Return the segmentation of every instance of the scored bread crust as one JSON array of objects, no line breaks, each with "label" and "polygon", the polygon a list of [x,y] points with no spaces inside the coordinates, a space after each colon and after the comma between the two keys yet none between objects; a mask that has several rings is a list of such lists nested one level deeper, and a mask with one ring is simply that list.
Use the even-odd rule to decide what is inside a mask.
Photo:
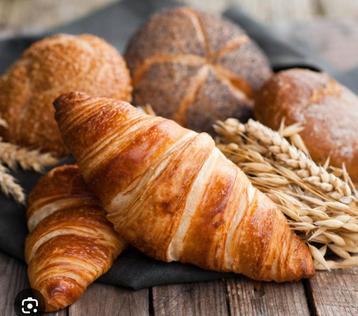
[{"label": "scored bread crust", "polygon": [[131,88],[129,72],[123,59],[115,49],[103,40],[95,36],[89,35],[82,35],[76,36],[61,34],[48,37],[31,45],[0,79],[0,116],[8,123],[8,128],[2,128],[0,132],[6,141],[51,152],[60,156],[66,155],[67,151],[64,146],[54,118],[54,111],[52,103],[59,95],[74,89],[97,95],[111,97],[131,101]]},{"label": "scored bread crust", "polygon": [[173,119],[183,125],[196,130],[207,131],[213,131],[212,124],[217,120],[232,116],[246,119],[251,115],[253,95],[270,76],[271,72],[267,59],[259,48],[246,34],[241,28],[222,18],[186,7],[163,11],[151,17],[149,21],[133,36],[128,45],[125,55],[133,79],[134,93],[134,102],[138,105],[150,104],[158,115]]},{"label": "scored bread crust", "polygon": [[358,184],[358,130],[357,126],[358,118],[358,96],[326,74],[300,69],[293,69],[277,73],[266,83],[257,95],[255,106],[255,117],[264,124],[274,129],[278,129],[283,118],[287,124],[301,123],[305,129],[300,133],[313,159],[319,163],[324,163],[329,156],[333,166],[340,167],[345,164],[353,181]]}]

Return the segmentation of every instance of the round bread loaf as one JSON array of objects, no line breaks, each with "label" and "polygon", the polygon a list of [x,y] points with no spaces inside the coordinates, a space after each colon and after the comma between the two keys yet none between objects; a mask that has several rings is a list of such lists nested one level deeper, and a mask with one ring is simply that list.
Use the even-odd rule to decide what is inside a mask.
[{"label": "round bread loaf", "polygon": [[303,139],[313,159],[322,164],[329,156],[333,165],[341,167],[344,162],[353,180],[358,184],[358,97],[348,89],[331,78],[326,74],[300,69],[292,69],[277,73],[266,83],[256,97],[255,110],[255,117],[264,124],[274,129],[278,129],[281,121],[284,117],[286,124],[301,123],[304,127],[302,134]]},{"label": "round bread loaf", "polygon": [[69,35],[55,35],[36,42],[24,52],[20,59],[0,78],[0,117],[7,121],[8,127],[0,131],[2,137],[7,141],[24,146],[36,148],[44,151],[48,151],[60,156],[67,154],[54,118],[54,109],[52,103],[56,97],[64,93],[72,91],[83,91],[93,95],[98,95],[131,101],[131,88],[129,72],[123,59],[115,49],[103,40],[97,37],[90,35],[73,36]]},{"label": "round bread loaf", "polygon": [[164,11],[152,16],[148,22],[132,37],[127,48],[125,57],[131,73],[134,87],[134,102],[138,105],[150,104],[158,115],[173,119],[185,126],[200,131],[212,131],[212,125],[216,120],[231,117],[237,117],[245,121],[252,113],[253,95],[271,75],[271,70],[267,59],[255,43],[237,26],[222,18],[184,7]]}]

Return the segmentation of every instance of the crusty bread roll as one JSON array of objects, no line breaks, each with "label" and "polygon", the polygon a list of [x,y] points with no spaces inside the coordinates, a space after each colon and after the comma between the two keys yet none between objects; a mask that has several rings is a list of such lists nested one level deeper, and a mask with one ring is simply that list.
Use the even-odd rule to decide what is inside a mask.
[{"label": "crusty bread roll", "polygon": [[277,73],[266,83],[256,97],[255,112],[256,118],[269,127],[277,129],[284,117],[287,124],[300,123],[305,127],[301,135],[313,158],[316,162],[323,163],[330,156],[333,165],[340,166],[345,163],[354,182],[358,183],[358,97],[348,89],[331,78],[326,74],[300,69],[292,69]]},{"label": "crusty bread roll", "polygon": [[216,120],[228,117],[238,117],[245,120],[251,115],[253,94],[268,78],[272,74],[266,57],[253,41],[237,26],[222,18],[184,7],[163,11],[153,16],[133,37],[130,41],[126,51],[125,57],[132,75],[134,90],[134,100],[137,105],[150,104],[158,115],[173,119],[182,125],[200,131],[212,131],[212,125]]},{"label": "crusty bread roll", "polygon": [[18,61],[0,79],[0,116],[8,122],[8,129],[2,129],[0,133],[6,140],[24,146],[33,147],[62,156],[66,151],[62,141],[54,117],[54,111],[52,103],[56,97],[67,91],[76,90],[85,91],[91,94],[111,97],[124,100],[131,101],[131,89],[129,73],[123,59],[115,49],[103,40],[97,37],[90,35],[71,36],[62,34],[49,37],[35,43],[25,51]]}]

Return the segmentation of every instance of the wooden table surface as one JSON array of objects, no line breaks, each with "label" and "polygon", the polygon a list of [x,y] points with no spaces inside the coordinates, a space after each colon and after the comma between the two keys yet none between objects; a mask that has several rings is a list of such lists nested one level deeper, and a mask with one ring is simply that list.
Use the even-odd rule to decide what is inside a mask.
[{"label": "wooden table surface", "polygon": [[[330,315],[334,316],[345,315],[358,315],[358,268],[346,270],[327,272],[318,272],[313,278],[299,282],[282,284],[254,282],[244,277],[239,276],[235,279],[218,281],[164,286],[158,286],[137,291],[96,283],[90,286],[80,300],[65,310],[47,315],[72,316],[159,315],[171,316],[178,315],[188,316],[193,315],[207,316],[232,315],[301,315]],[[1,315],[8,316],[14,315],[13,305],[15,297],[22,289],[29,287],[26,275],[26,268],[24,264],[12,258],[0,253],[0,307]]]},{"label": "wooden table surface", "polygon": [[[254,282],[238,275],[237,279],[198,283],[154,287],[137,291],[96,283],[89,287],[81,299],[67,309],[47,315],[94,316],[135,315],[206,315],[330,315],[334,316],[345,315],[358,315],[358,269],[327,272],[318,272],[312,279],[294,283],[279,284]],[[286,24],[277,28],[282,36],[322,54],[326,59],[339,69],[346,70],[358,65],[358,21],[353,18],[347,21],[333,21],[324,20]],[[24,264],[0,252],[0,315],[8,316],[15,315],[13,305],[16,294],[23,289],[29,287],[26,274],[26,268]],[[0,18],[4,21],[20,21],[23,17],[14,18],[0,10]],[[5,34],[15,33],[13,27],[8,28],[3,23],[1,30]],[[2,0],[3,9],[6,3],[9,9],[11,1]],[[91,0],[92,5],[97,2],[111,2],[114,0],[105,0],[97,1]],[[50,3],[46,0],[36,1],[40,3]],[[23,1],[24,5],[29,5],[30,1]],[[11,32],[6,31],[11,28]]]}]

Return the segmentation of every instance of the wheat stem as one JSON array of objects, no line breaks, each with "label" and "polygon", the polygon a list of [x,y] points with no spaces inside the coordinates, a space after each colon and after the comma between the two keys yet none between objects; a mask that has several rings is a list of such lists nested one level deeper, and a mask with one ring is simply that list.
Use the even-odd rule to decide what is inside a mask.
[{"label": "wheat stem", "polygon": [[12,175],[8,173],[8,170],[4,165],[0,164],[0,183],[1,189],[6,195],[11,196],[18,202],[22,204],[26,203],[25,202],[25,195],[22,188],[21,187],[16,181]]},{"label": "wheat stem", "polygon": [[31,150],[24,148],[18,146],[10,143],[4,142],[3,143],[0,138],[0,161],[11,169],[16,169],[18,164],[22,169],[27,170],[33,170],[38,172],[42,172],[46,166],[54,165],[59,161],[48,153],[41,153],[37,150]]},{"label": "wheat stem", "polygon": [[[256,187],[268,195],[288,218],[290,227],[303,237],[309,245],[317,269],[332,269],[358,265],[358,260],[354,255],[358,249],[358,210],[356,190],[344,166],[340,169],[329,165],[329,158],[323,166],[319,166],[311,159],[308,151],[299,133],[303,130],[298,124],[287,126],[282,121],[278,133],[253,120],[249,120],[245,125],[234,119],[229,119],[224,122],[217,122],[214,127],[219,136],[216,140],[218,146],[224,154],[240,167]],[[327,249],[337,255],[337,260],[326,261]],[[317,249],[316,244],[322,244],[321,248]]]}]

